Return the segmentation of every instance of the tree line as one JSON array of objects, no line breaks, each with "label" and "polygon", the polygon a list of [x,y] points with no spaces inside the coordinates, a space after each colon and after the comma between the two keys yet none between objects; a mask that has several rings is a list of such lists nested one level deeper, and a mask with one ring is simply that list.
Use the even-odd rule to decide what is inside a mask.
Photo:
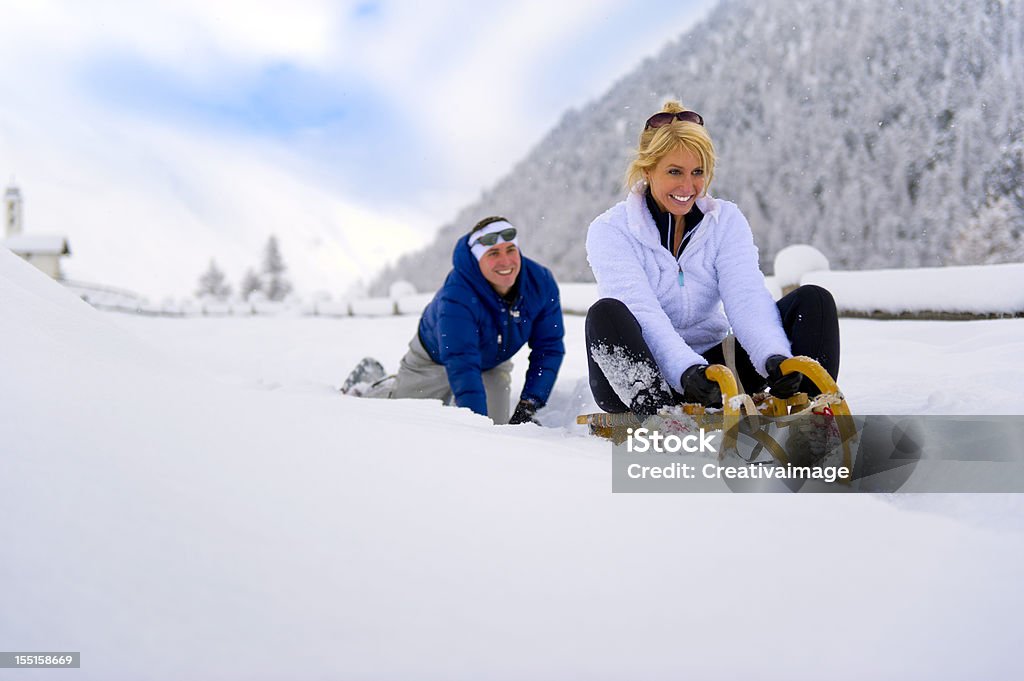
[{"label": "tree line", "polygon": [[[252,297],[259,294],[272,301],[282,301],[292,292],[293,286],[286,274],[287,269],[276,236],[271,235],[264,247],[262,257],[258,267],[248,269],[239,283],[238,292],[241,299],[247,301]],[[233,290],[224,273],[216,264],[215,259],[211,259],[209,266],[200,276],[197,289],[195,293],[196,297],[224,301],[231,297]]]}]

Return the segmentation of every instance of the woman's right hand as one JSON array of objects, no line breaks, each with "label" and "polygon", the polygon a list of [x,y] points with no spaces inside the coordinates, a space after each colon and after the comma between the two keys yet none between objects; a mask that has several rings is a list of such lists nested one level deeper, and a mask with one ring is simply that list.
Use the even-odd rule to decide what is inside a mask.
[{"label": "woman's right hand", "polygon": [[683,389],[683,397],[685,402],[696,403],[706,406],[719,406],[723,403],[720,386],[705,375],[709,365],[693,365],[684,371],[681,377],[681,385]]},{"label": "woman's right hand", "polygon": [[772,395],[781,398],[790,398],[800,391],[802,379],[802,375],[796,371],[783,375],[781,369],[781,365],[786,358],[781,355],[772,355],[766,361],[766,368],[768,375],[768,386]]}]

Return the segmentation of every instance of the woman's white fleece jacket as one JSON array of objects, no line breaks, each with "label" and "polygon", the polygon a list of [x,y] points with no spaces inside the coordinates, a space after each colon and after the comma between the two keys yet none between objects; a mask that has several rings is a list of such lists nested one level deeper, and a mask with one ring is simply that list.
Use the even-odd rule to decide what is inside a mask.
[{"label": "woman's white fleece jacket", "polygon": [[701,353],[723,341],[731,327],[760,374],[766,375],[765,362],[770,355],[791,356],[790,344],[784,332],[777,307],[767,289],[758,262],[758,254],[748,222],[734,203],[706,196],[697,199],[697,206],[705,214],[678,261],[661,243],[659,232],[647,207],[642,188],[633,189],[626,198],[595,219],[589,227],[586,243],[587,258],[597,280],[599,298],[614,298],[625,304],[639,322],[645,339],[667,384],[681,393],[680,375],[693,364],[707,364]]}]

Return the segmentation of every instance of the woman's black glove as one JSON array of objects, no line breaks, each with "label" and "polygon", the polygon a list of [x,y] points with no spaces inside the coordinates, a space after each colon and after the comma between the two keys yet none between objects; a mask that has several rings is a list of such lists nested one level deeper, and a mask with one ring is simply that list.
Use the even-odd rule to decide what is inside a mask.
[{"label": "woman's black glove", "polygon": [[768,386],[772,395],[783,399],[791,397],[800,391],[802,376],[799,372],[792,372],[783,376],[781,369],[781,365],[787,358],[781,355],[772,355],[766,361],[766,368],[768,375]]},{"label": "woman's black glove", "polygon": [[681,383],[683,390],[683,397],[685,402],[696,403],[706,406],[717,406],[722,404],[722,397],[719,385],[705,376],[708,365],[693,365],[684,371],[681,377]]},{"label": "woman's black glove", "polygon": [[509,421],[509,425],[516,425],[526,423],[537,423],[534,417],[539,407],[540,406],[529,400],[523,399],[517,404],[516,408]]}]

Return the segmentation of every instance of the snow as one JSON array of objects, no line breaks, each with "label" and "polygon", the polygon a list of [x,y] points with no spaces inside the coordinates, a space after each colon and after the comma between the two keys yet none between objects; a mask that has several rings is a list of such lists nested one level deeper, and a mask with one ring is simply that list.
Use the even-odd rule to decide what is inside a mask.
[{"label": "snow", "polygon": [[[569,314],[585,315],[589,309],[598,299],[597,283],[559,283],[561,304],[564,313]],[[769,276],[765,278],[765,285],[774,299],[779,299],[783,295],[775,277]]]},{"label": "snow", "polygon": [[[969,316],[1011,316],[1024,314],[1024,264],[889,270],[870,270],[831,272],[813,268],[828,264],[810,245],[786,248],[776,263],[777,276],[764,277],[765,286],[774,299],[782,298],[782,287],[796,283],[821,285],[833,292],[841,313],[865,316],[887,315],[930,316],[945,313]],[[399,287],[397,296],[335,301],[319,299],[303,303],[292,300],[284,304],[264,300],[216,302],[203,301],[189,305],[170,302],[160,305],[147,304],[125,292],[85,286],[74,282],[64,282],[68,287],[103,309],[142,310],[156,314],[185,315],[215,315],[290,314],[379,317],[398,314],[418,316],[434,296],[434,292],[409,294],[407,287]],[[583,316],[598,298],[597,285],[593,283],[560,283],[560,294],[563,312]]]},{"label": "snow", "polygon": [[391,283],[388,292],[388,297],[392,299],[396,299],[408,296],[413,296],[417,293],[414,285],[407,281],[403,280],[398,280]]},{"label": "snow", "polygon": [[304,310],[306,314],[313,315],[334,316],[332,317],[343,316],[347,316],[351,314],[350,306],[348,301],[318,300],[306,306]]},{"label": "snow", "polygon": [[[880,313],[897,315],[902,314],[942,313],[976,315],[1011,315],[1024,313],[1024,263],[955,267],[842,271],[828,271],[828,259],[816,249],[807,245],[795,245],[783,249],[776,258],[774,276],[765,277],[765,285],[776,299],[782,296],[782,288],[799,284],[814,284],[824,287],[832,293],[841,312],[870,315]],[[563,309],[568,313],[584,314],[597,299],[596,284],[560,284]]]},{"label": "snow", "polygon": [[393,298],[397,309],[400,314],[413,315],[419,316],[434,297],[434,292],[429,293],[415,294]]},{"label": "snow", "polygon": [[[764,277],[766,286],[777,300],[781,295],[781,288],[795,284],[814,284],[822,286],[832,293],[841,312],[866,314],[885,313],[889,314],[954,313],[973,315],[1003,315],[1024,314],[1024,263],[956,267],[841,271],[828,271],[820,268],[828,264],[824,257],[810,246],[799,245],[786,248],[775,262],[775,276]],[[597,299],[597,284],[573,283],[560,285],[563,310],[569,313],[584,314]]]},{"label": "snow", "polygon": [[[1015,495],[945,496],[896,503],[870,495],[799,496],[610,494],[610,445],[581,433],[570,419],[594,406],[587,390],[582,317],[566,317],[568,354],[549,408],[540,413],[545,426],[492,426],[487,419],[431,401],[363,400],[341,396],[335,388],[361,356],[373,353],[393,371],[416,327],[416,316],[335,319],[311,317],[155,318],[97,312],[10,253],[0,252],[0,367],[4,392],[0,414],[0,547],[0,582],[5,586],[0,635],[7,651],[81,650],[82,669],[18,673],[32,679],[551,678],[1015,678],[1024,670],[1018,651],[1024,523]],[[843,321],[844,357],[840,382],[856,411],[895,410],[910,413],[1022,413],[1024,319],[971,322]],[[527,356],[517,355],[514,386],[522,385]]]},{"label": "snow", "polygon": [[0,240],[0,248],[6,248],[16,253],[41,255],[46,254],[65,255],[70,253],[66,237],[58,235],[34,234],[17,234]]},{"label": "snow", "polygon": [[957,313],[1024,313],[1024,262],[998,265],[905,269],[892,269],[846,272],[811,272],[802,277],[801,284],[817,284],[831,291],[840,310],[871,313],[877,311],[898,314],[904,312],[927,311]]},{"label": "snow", "polygon": [[826,256],[814,247],[806,244],[795,244],[781,249],[776,256],[774,262],[774,276],[777,284],[783,288],[798,285],[803,275],[810,272],[822,270],[826,271],[830,269],[829,262]]},{"label": "snow", "polygon": [[350,308],[353,315],[358,316],[377,317],[381,316],[394,315],[396,311],[395,301],[387,298],[367,298],[354,300],[350,302]]},{"label": "snow", "polygon": [[649,394],[639,405],[636,401],[637,397],[649,387],[659,383],[663,393],[668,393],[669,389],[655,366],[636,362],[623,347],[601,344],[593,347],[592,357],[615,394],[623,404],[634,408],[638,411],[642,411],[642,404],[647,404],[652,414],[657,408],[657,404],[649,401]]},{"label": "snow", "polygon": [[584,315],[594,303],[598,300],[597,287],[596,283],[559,283],[560,299],[564,313]]}]

